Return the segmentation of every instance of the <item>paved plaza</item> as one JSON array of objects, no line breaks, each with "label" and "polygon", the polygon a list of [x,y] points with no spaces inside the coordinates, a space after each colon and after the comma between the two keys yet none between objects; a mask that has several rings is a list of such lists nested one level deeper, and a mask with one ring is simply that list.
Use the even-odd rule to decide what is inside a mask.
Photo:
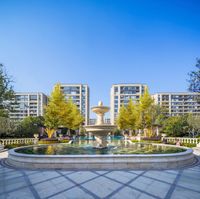
[{"label": "paved plaza", "polygon": [[0,199],[30,199],[34,198],[39,199],[72,199],[90,199],[94,198],[119,199],[133,199],[135,198],[146,199],[172,198],[177,199],[200,199],[200,164],[198,163],[192,167],[176,170],[106,170],[100,171],[96,170],[88,171],[50,170],[39,170],[17,169],[10,167],[5,164],[5,159],[7,156],[7,152],[0,153],[1,160],[0,169]]}]

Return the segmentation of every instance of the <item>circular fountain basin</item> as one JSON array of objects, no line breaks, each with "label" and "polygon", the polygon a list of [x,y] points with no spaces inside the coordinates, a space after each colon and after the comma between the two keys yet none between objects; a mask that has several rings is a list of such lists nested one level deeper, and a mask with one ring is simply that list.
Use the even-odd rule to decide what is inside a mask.
[{"label": "circular fountain basin", "polygon": [[156,144],[150,144],[132,143],[129,141],[127,141],[122,144],[116,145],[110,144],[107,149],[98,149],[94,148],[92,144],[75,145],[65,144],[43,145],[39,145],[23,147],[16,148],[9,151],[9,155],[7,160],[8,164],[18,167],[36,169],[34,168],[59,169],[165,169],[178,168],[186,166],[193,164],[195,160],[192,149],[181,147],[177,147],[172,145]]}]

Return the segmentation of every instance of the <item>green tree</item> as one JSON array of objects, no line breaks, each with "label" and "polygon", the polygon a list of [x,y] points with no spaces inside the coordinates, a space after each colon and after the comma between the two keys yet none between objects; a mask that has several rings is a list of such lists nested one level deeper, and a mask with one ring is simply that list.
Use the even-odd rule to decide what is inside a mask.
[{"label": "green tree", "polygon": [[187,121],[187,117],[189,116],[186,115],[182,115],[184,116],[176,116],[170,117],[167,119],[166,119],[164,123],[163,132],[167,134],[167,136],[178,137],[182,137],[188,135],[188,130],[189,126]]},{"label": "green tree", "polygon": [[69,99],[67,102],[66,110],[68,117],[64,118],[64,126],[65,126],[70,129],[75,130],[79,128],[82,123],[83,123],[84,119],[80,112],[80,111],[77,107],[73,102],[72,99]]},{"label": "green tree", "polygon": [[116,121],[119,129],[124,130],[128,128],[128,113],[126,108],[123,104],[120,108],[119,114]]},{"label": "green tree", "polygon": [[119,114],[117,118],[117,124],[120,130],[121,129],[126,130],[130,130],[132,131],[138,129],[147,130],[148,132],[147,136],[153,136],[154,134],[154,127],[157,126],[161,126],[166,118],[165,117],[163,113],[164,112],[162,108],[158,105],[154,104],[154,101],[148,91],[148,89],[146,89],[143,95],[140,97],[139,102],[135,102],[135,104],[131,99],[129,102],[127,106],[125,108],[124,104],[120,109]]},{"label": "green tree", "polygon": [[46,130],[48,137],[52,137],[52,136],[56,129],[60,127],[65,127],[69,129],[75,130],[79,128],[83,121],[83,118],[78,109],[71,99],[67,100],[66,102],[65,96],[61,90],[60,88],[60,84],[56,84],[54,88],[49,99],[49,103],[45,109],[45,116],[44,114]]},{"label": "green tree", "polygon": [[190,131],[193,135],[191,136],[196,136],[200,134],[200,116],[190,114],[187,119],[188,125],[189,125],[191,129],[190,130],[192,131]]},{"label": "green tree", "polygon": [[136,129],[136,123],[138,116],[138,109],[139,111],[138,103],[134,103],[132,99],[130,99],[128,104],[126,108],[127,114],[127,123],[128,129],[132,131]]},{"label": "green tree", "polygon": [[148,128],[146,129],[152,128],[153,124],[153,117],[152,113],[154,105],[154,101],[149,93],[148,89],[145,89],[145,90],[144,94],[140,97],[139,104],[139,112],[137,122],[138,129],[139,128],[143,129]]},{"label": "green tree", "polygon": [[17,130],[17,126],[16,122],[13,121],[8,118],[4,117],[0,117],[0,138],[16,137],[15,136],[15,131]]},{"label": "green tree", "polygon": [[56,84],[49,98],[49,101],[47,107],[46,105],[44,117],[45,121],[46,131],[49,138],[51,138],[56,129],[58,129],[58,127],[63,126],[64,122],[64,121],[68,116],[67,105],[66,101],[65,96],[61,90],[60,88],[60,84]]},{"label": "green tree", "polygon": [[195,66],[196,66],[197,70],[196,71],[192,71],[188,74],[189,76],[189,81],[188,79],[189,85],[189,91],[193,92],[197,92],[200,93],[200,59],[197,58],[197,62]]},{"label": "green tree", "polygon": [[4,67],[3,64],[0,64],[0,116],[3,117],[8,117],[8,111],[11,110],[11,106],[10,106],[14,97],[14,95],[13,86],[11,85],[12,81],[11,79],[6,72]]},{"label": "green tree", "polygon": [[164,122],[167,118],[165,112],[165,110],[160,105],[154,104],[151,106],[152,123],[151,121],[152,125],[161,126],[162,126]]},{"label": "green tree", "polygon": [[44,118],[42,116],[36,117],[32,117],[31,116],[24,118],[20,123],[19,121],[16,131],[14,132],[14,136],[17,137],[33,137],[35,133],[36,134],[39,134],[40,132],[39,127],[45,126],[44,125]]}]

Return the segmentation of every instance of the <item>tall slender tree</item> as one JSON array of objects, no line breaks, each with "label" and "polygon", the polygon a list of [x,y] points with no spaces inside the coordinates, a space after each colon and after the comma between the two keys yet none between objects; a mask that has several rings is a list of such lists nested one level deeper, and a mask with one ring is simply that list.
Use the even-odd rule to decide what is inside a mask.
[{"label": "tall slender tree", "polygon": [[196,68],[197,68],[195,72],[195,70],[190,72],[188,75],[189,75],[189,81],[188,79],[189,84],[189,88],[188,90],[192,92],[195,92],[200,93],[200,60],[198,57],[197,59]]},{"label": "tall slender tree", "polygon": [[46,130],[47,133],[49,138],[53,135],[56,129],[58,129],[58,127],[63,125],[65,119],[68,115],[67,109],[67,105],[65,97],[60,88],[60,84],[56,84],[58,85],[55,85],[54,90],[53,90],[49,99],[49,102],[45,109],[45,113],[44,115]]},{"label": "tall slender tree", "polygon": [[139,128],[143,129],[147,128],[147,129],[152,127],[152,106],[154,105],[154,101],[149,93],[148,89],[145,89],[145,90],[144,94],[140,97],[139,106],[139,115],[137,125]]},{"label": "tall slender tree", "polygon": [[137,103],[134,103],[132,99],[130,99],[128,104],[126,108],[127,110],[127,117],[128,129],[132,131],[136,129],[136,123],[138,115],[138,108]]},{"label": "tall slender tree", "polygon": [[58,85],[55,85],[54,89],[49,99],[49,102],[45,110],[45,114],[44,116],[46,129],[48,136],[48,137],[52,137],[56,129],[60,127],[64,127],[70,129],[75,130],[80,127],[83,121],[83,118],[78,109],[71,99],[67,101],[62,91],[61,92],[60,84],[56,84]]},{"label": "tall slender tree", "polygon": [[76,105],[73,103],[72,99],[69,99],[67,102],[66,111],[68,116],[65,118],[64,122],[64,126],[65,126],[70,129],[75,130],[79,128],[82,123],[83,123],[84,119]]},{"label": "tall slender tree", "polygon": [[148,131],[148,136],[152,136],[154,132],[154,126],[158,126],[161,125],[165,117],[164,117],[162,108],[159,106],[154,104],[154,101],[149,93],[147,89],[146,89],[143,95],[140,97],[139,102],[135,102],[135,104],[131,99],[129,102],[127,106],[125,108],[124,104],[120,109],[120,111],[117,120],[117,124],[120,129],[127,130],[135,130],[139,129]]},{"label": "tall slender tree", "polygon": [[4,68],[3,64],[0,64],[0,116],[3,117],[8,117],[8,112],[11,108],[12,101],[14,97],[14,92],[13,90],[12,81],[11,77],[9,77],[5,70],[5,66]]},{"label": "tall slender tree", "polygon": [[120,109],[119,114],[117,118],[117,121],[116,121],[119,128],[119,129],[123,130],[128,129],[128,113],[126,108],[123,104]]}]

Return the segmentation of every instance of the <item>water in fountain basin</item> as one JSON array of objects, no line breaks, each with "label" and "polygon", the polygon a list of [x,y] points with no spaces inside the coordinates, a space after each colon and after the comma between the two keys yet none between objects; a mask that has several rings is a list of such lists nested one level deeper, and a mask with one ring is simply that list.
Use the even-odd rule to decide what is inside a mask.
[{"label": "water in fountain basin", "polygon": [[72,144],[56,144],[50,145],[32,146],[14,150],[18,153],[30,154],[45,155],[97,155],[99,154],[103,155],[110,154],[156,154],[173,153],[182,152],[186,149],[167,146],[138,143],[131,143],[124,141],[113,141],[109,143],[107,148],[95,148],[96,144],[95,141],[86,141],[82,140],[84,141],[75,142]]}]

